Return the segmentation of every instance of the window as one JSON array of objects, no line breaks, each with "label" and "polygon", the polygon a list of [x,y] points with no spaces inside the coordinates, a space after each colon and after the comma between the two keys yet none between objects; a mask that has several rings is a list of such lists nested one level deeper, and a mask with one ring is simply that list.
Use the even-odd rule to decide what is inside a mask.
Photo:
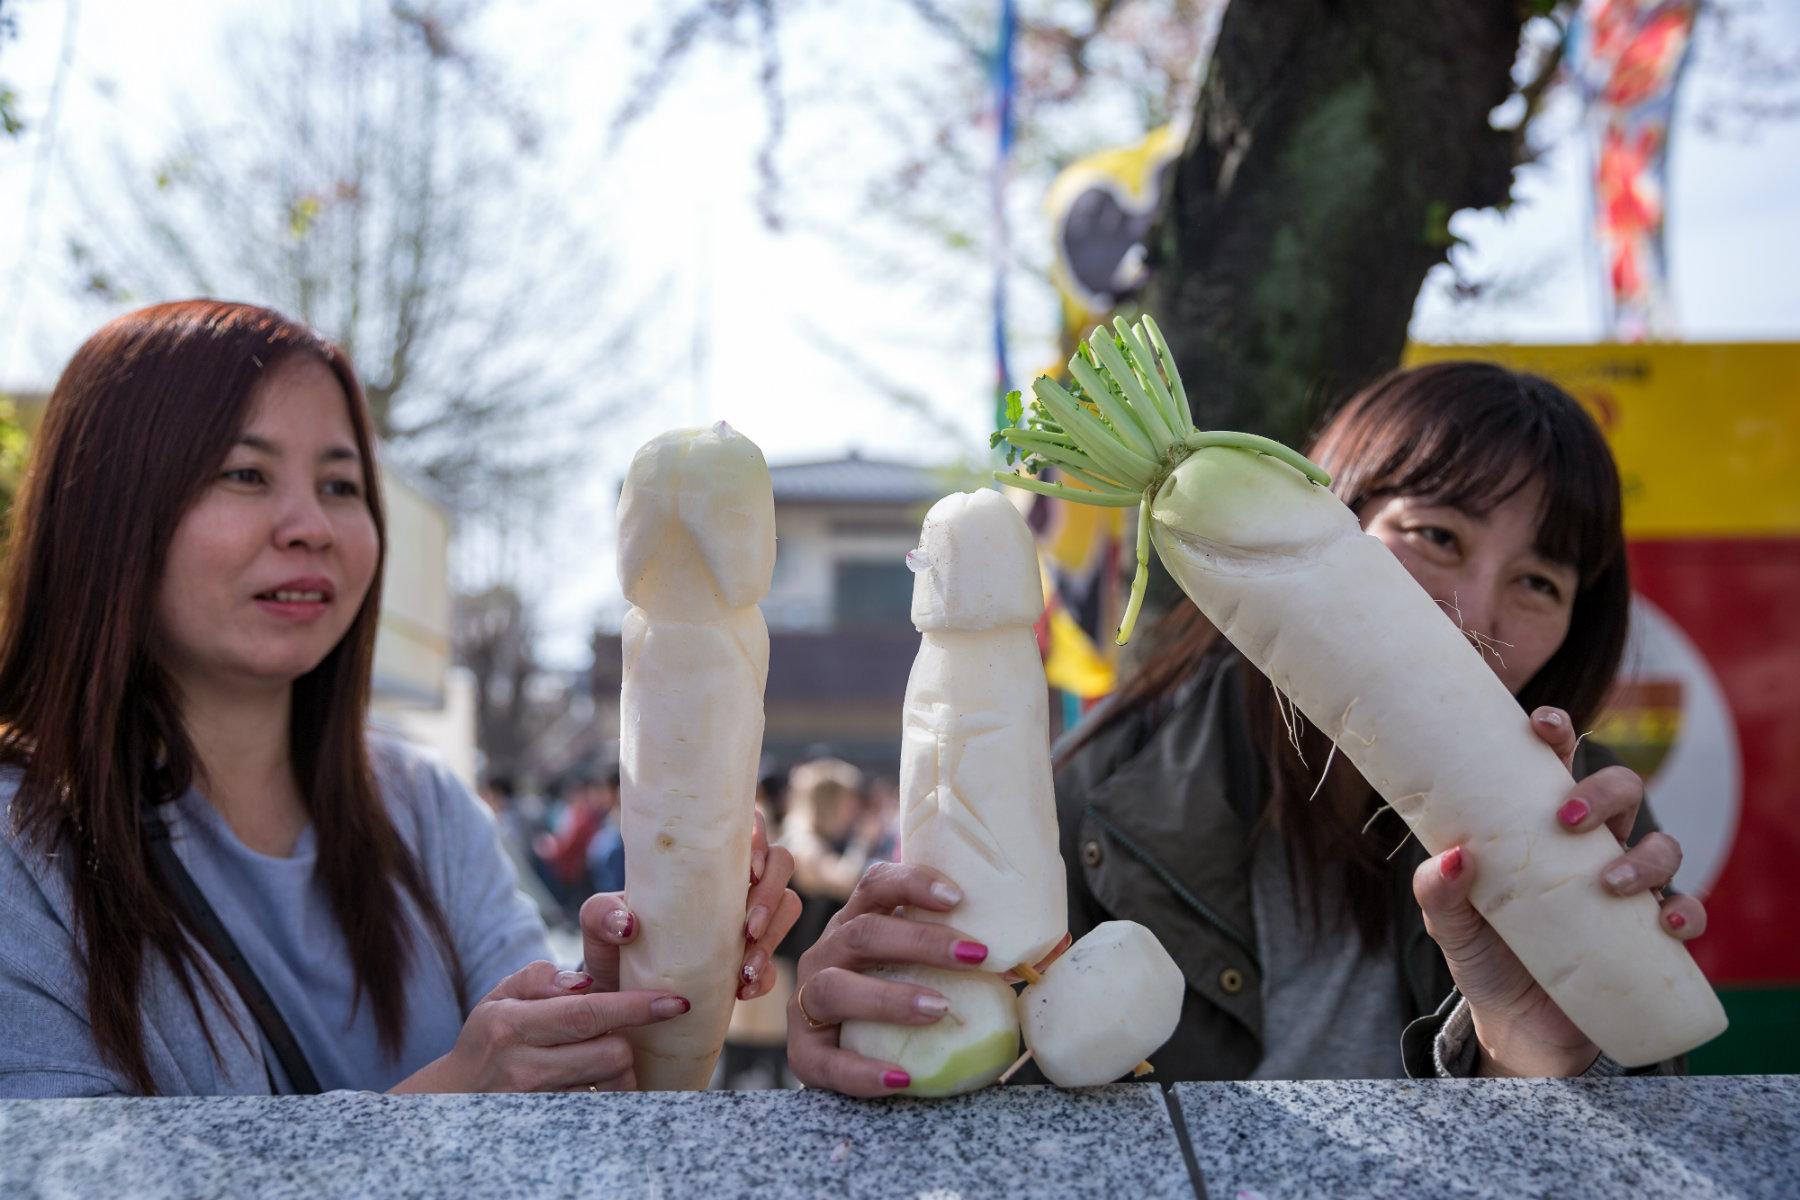
[{"label": "window", "polygon": [[912,573],[903,562],[852,562],[839,562],[835,569],[833,611],[834,625],[838,627],[911,625],[910,617],[913,583]]}]

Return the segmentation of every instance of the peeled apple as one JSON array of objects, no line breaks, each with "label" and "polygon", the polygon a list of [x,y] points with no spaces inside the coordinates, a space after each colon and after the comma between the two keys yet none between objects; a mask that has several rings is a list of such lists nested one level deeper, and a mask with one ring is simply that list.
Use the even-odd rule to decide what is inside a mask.
[{"label": "peeled apple", "polygon": [[993,973],[982,971],[953,971],[908,964],[873,968],[864,973],[873,977],[920,985],[941,993],[951,1004],[950,1012],[931,1025],[909,1026],[863,1021],[844,1022],[840,1032],[840,1046],[867,1057],[896,1065],[907,1072],[911,1081],[904,1094],[925,1097],[957,1095],[992,1084],[1016,1058],[1021,1034],[1013,989]]},{"label": "peeled apple", "polygon": [[1017,998],[1024,1042],[1046,1078],[1062,1088],[1098,1086],[1119,1080],[1170,1039],[1179,1021],[1186,984],[1180,970],[1155,936],[1142,925],[1127,920],[1101,923],[1075,943]]},{"label": "peeled apple", "polygon": [[913,919],[949,924],[989,948],[983,969],[1000,972],[1039,961],[1059,944],[1067,930],[1066,877],[1060,855],[1048,747],[1047,689],[1033,626],[1044,608],[1035,543],[1020,513],[992,489],[948,495],[932,507],[924,519],[919,546],[906,557],[915,574],[911,617],[922,637],[904,697],[900,781],[903,862],[938,869],[960,888],[965,899],[947,914],[911,909]]},{"label": "peeled apple", "polygon": [[756,445],[722,422],[708,429],[681,429],[662,434],[641,447],[628,468],[619,508],[619,578],[630,608],[623,623],[620,810],[629,906],[641,921],[639,937],[621,951],[621,987],[672,991],[688,999],[692,1009],[682,1016],[629,1031],[638,1082],[646,1090],[704,1089],[724,1041],[739,981],[768,656],[768,633],[757,603],[769,591],[775,555],[773,495],[765,460]]}]

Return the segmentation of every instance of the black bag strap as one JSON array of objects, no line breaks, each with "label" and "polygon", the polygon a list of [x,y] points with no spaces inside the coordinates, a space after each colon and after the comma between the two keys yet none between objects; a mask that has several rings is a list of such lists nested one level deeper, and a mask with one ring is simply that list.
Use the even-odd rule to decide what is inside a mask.
[{"label": "black bag strap", "polygon": [[[167,826],[154,803],[145,799],[142,829],[152,870],[159,875],[201,945],[221,967],[261,1029],[296,1094],[319,1094],[322,1090],[300,1046],[265,988],[212,908],[175,853]],[[271,1091],[278,1091],[271,1073]]]}]

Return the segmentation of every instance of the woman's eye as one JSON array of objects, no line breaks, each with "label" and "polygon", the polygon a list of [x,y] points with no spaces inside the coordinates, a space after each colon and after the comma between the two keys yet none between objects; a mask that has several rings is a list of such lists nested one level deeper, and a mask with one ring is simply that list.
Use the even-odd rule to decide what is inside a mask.
[{"label": "woman's eye", "polygon": [[361,484],[352,480],[334,480],[324,483],[324,490],[329,495],[350,498],[359,498],[362,494]]},{"label": "woman's eye", "polygon": [[264,476],[258,468],[250,467],[240,467],[222,472],[221,479],[231,482],[246,484],[258,484],[264,482]]},{"label": "woman's eye", "polygon": [[1552,599],[1561,599],[1562,591],[1556,583],[1545,576],[1533,574],[1524,577],[1524,581],[1528,587]]},{"label": "woman's eye", "polygon": [[1421,526],[1415,528],[1414,533],[1434,546],[1445,548],[1453,548],[1456,543],[1455,535],[1441,527]]}]

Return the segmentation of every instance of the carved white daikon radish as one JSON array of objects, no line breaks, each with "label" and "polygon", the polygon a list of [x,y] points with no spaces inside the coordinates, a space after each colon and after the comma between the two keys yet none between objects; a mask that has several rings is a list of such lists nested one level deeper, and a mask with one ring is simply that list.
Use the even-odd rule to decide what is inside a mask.
[{"label": "carved white daikon radish", "polygon": [[1133,1070],[1171,1037],[1179,1021],[1185,987],[1182,973],[1158,940],[1143,926],[1126,920],[1100,923],[1042,972],[1042,978],[1028,986],[1017,1000],[1024,1042],[1046,1078],[1063,1088],[1096,1086],[1114,1082]]},{"label": "carved white daikon radish", "polygon": [[1689,1051],[1725,1030],[1724,1009],[1684,945],[1662,929],[1657,898],[1646,892],[1623,898],[1603,891],[1599,873],[1621,849],[1607,828],[1571,835],[1557,824],[1556,812],[1575,783],[1479,651],[1380,540],[1363,533],[1355,515],[1325,487],[1325,473],[1285,446],[1246,434],[1197,431],[1172,356],[1152,320],[1100,330],[1069,365],[1083,397],[1041,377],[1031,410],[1012,409],[1023,424],[997,434],[1036,463],[1056,464],[1089,486],[1086,490],[1010,474],[1004,481],[1078,502],[1139,508],[1138,573],[1119,640],[1128,637],[1143,596],[1150,544],[1199,610],[1350,760],[1431,853],[1468,845],[1479,866],[1470,899],[1553,1001],[1606,1055],[1627,1066],[1642,1066]]},{"label": "carved white daikon radish", "polygon": [[950,1012],[930,1025],[910,1026],[864,1021],[846,1021],[840,1031],[840,1046],[881,1062],[893,1063],[908,1073],[911,1081],[904,1094],[927,1097],[957,1095],[994,1083],[1017,1056],[1020,1037],[1014,990],[997,975],[984,971],[954,971],[907,964],[873,968],[864,973],[875,977],[927,987],[941,993],[951,1004]]},{"label": "carved white daikon radish", "polygon": [[769,589],[775,553],[772,488],[766,462],[755,444],[721,422],[710,429],[677,429],[654,438],[637,452],[626,475],[619,511],[619,576],[631,608],[624,620],[620,800],[629,906],[641,921],[639,937],[621,955],[621,985],[627,989],[666,989],[688,998],[692,1010],[678,1018],[630,1031],[639,1086],[659,1090],[705,1088],[723,1043],[739,981],[768,654],[767,628],[757,603]]},{"label": "carved white daikon radish", "polygon": [[984,969],[1004,972],[1021,963],[1036,963],[1055,948],[1066,931],[1066,880],[1059,849],[1048,745],[1047,687],[1032,626],[1044,610],[1039,570],[1031,533],[1017,510],[995,490],[948,495],[926,513],[919,547],[907,555],[915,574],[912,619],[922,638],[905,693],[900,783],[903,861],[940,870],[960,887],[966,899],[947,914],[912,909],[913,918],[949,924],[989,947]]}]

